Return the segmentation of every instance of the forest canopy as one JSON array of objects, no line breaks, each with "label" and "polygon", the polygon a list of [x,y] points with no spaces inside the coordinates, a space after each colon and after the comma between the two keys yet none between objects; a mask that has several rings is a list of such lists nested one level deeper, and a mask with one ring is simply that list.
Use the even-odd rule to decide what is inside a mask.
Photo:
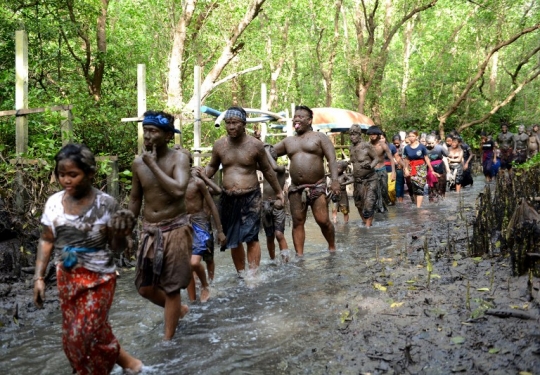
[{"label": "forest canopy", "polygon": [[[15,86],[14,45],[15,30],[27,30],[29,46],[29,108],[73,104],[75,140],[86,144],[98,154],[115,154],[126,165],[137,151],[136,123],[121,123],[120,118],[137,116],[137,64],[146,64],[147,79],[147,108],[165,109],[184,119],[183,143],[190,148],[193,137],[190,126],[193,115],[193,74],[195,65],[201,66],[203,104],[221,110],[233,104],[261,109],[261,83],[268,86],[267,107],[276,112],[291,108],[291,103],[318,107],[331,106],[359,111],[369,116],[389,133],[412,128],[422,131],[436,130],[442,133],[457,129],[471,139],[482,131],[497,132],[501,123],[508,123],[512,132],[519,123],[528,126],[539,122],[540,104],[538,100],[540,65],[540,4],[535,0],[336,0],[332,2],[325,0],[183,0],[4,0],[0,7],[0,111],[14,109]],[[49,157],[61,144],[59,113],[47,112],[29,116],[29,157]],[[0,117],[0,143],[3,157],[12,157],[15,141],[14,116]],[[202,144],[209,146],[223,131],[203,122]]]}]

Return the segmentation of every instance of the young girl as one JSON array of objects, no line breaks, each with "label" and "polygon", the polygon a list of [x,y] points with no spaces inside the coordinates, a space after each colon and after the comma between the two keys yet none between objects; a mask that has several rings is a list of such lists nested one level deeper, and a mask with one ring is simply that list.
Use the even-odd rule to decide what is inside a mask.
[{"label": "young girl", "polygon": [[63,348],[74,371],[78,374],[109,374],[116,363],[126,370],[138,373],[142,367],[141,361],[131,356],[122,349],[114,335],[107,320],[115,290],[116,274],[111,249],[122,250],[126,243],[126,236],[130,234],[135,222],[134,218],[130,211],[120,210],[114,198],[94,188],[92,182],[96,168],[94,156],[85,145],[67,144],[55,157],[55,175],[64,190],[54,194],[48,199],[41,219],[43,230],[39,241],[34,280],[34,303],[41,308],[45,297],[45,284],[44,279],[51,254],[54,249],[57,277],[57,283],[63,320],[62,327],[62,336]]},{"label": "young girl", "polygon": [[412,192],[409,192],[414,203],[414,199],[418,208],[421,207],[424,194],[424,186],[426,185],[427,169],[429,168],[430,172],[434,173],[428,155],[427,157],[428,152],[426,147],[419,142],[418,136],[418,132],[414,130],[409,132],[408,136],[410,144],[405,147],[403,157],[408,167],[404,172],[405,177],[410,180],[412,188]]}]

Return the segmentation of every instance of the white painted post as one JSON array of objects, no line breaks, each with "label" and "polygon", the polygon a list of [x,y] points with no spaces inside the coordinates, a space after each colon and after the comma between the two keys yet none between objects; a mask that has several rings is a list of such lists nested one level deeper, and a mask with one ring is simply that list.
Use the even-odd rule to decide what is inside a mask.
[{"label": "white painted post", "polygon": [[291,115],[289,116],[287,116],[286,130],[287,136],[293,136],[294,134],[294,129],[292,119],[294,117],[295,109],[295,104],[293,103],[291,103]]},{"label": "white painted post", "polygon": [[201,144],[201,113],[200,109],[201,105],[201,71],[200,66],[195,65],[194,70],[194,93],[195,99],[194,118],[194,142],[193,147],[196,151],[194,153],[194,166],[200,166],[200,151],[199,151]]},{"label": "white painted post", "polygon": [[[137,106],[138,110],[137,114],[140,119],[147,110],[146,103],[146,69],[145,64],[137,64],[137,83],[138,99]],[[143,134],[143,130],[142,121],[138,121],[138,155],[142,154],[144,143]]]},{"label": "white painted post", "polygon": [[[174,121],[174,128],[180,131],[182,131],[182,125],[181,118],[182,114],[180,114],[180,117],[176,117]],[[180,147],[183,147],[182,140],[182,134],[175,133],[174,137],[174,141],[175,145],[180,145]]]},{"label": "white painted post", "polygon": [[[15,54],[16,76],[15,107],[16,110],[24,109],[28,109],[28,40],[26,31],[22,30],[17,30],[15,36]],[[23,153],[27,152],[28,144],[28,120],[26,115],[16,116],[16,150],[17,154]]]},{"label": "white painted post", "polygon": [[[267,88],[265,83],[261,83],[261,110],[267,111],[268,109],[267,96]],[[262,122],[260,123],[261,129],[261,138],[262,142],[265,142],[265,139],[267,135],[268,130],[266,122]]]}]

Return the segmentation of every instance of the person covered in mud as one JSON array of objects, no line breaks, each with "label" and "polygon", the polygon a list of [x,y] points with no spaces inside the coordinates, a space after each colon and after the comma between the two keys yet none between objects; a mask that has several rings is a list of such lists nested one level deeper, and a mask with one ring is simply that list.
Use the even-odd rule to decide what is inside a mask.
[{"label": "person covered in mud", "polygon": [[460,192],[463,179],[463,151],[459,145],[459,136],[453,136],[452,141],[451,147],[448,154],[449,169],[450,169],[449,173],[447,177],[450,186],[450,190],[454,190],[459,193]]},{"label": "person covered in mud", "polygon": [[446,177],[449,172],[450,174],[447,155],[443,147],[437,141],[435,135],[431,134],[427,136],[426,142],[427,154],[434,172],[434,174],[437,178],[437,181],[429,187],[429,202],[435,202],[440,198],[445,198],[446,186]]},{"label": "person covered in mud", "polygon": [[527,149],[528,154],[528,158],[532,158],[533,157],[537,154],[540,149],[540,139],[535,133],[534,135],[533,128],[531,127],[527,129],[528,138]]},{"label": "person covered in mud", "polygon": [[75,374],[109,374],[116,363],[126,370],[136,373],[142,370],[142,362],[125,352],[114,335],[108,320],[108,313],[113,301],[116,283],[116,271],[112,251],[122,251],[126,245],[135,223],[132,213],[126,210],[120,210],[114,198],[93,187],[92,182],[96,172],[96,162],[93,154],[85,145],[67,144],[55,156],[56,165],[54,173],[63,189],[47,199],[41,220],[43,227],[38,246],[34,280],[34,303],[41,309],[45,298],[45,280],[47,267],[53,252],[56,265],[57,284],[62,314],[62,337],[63,349]]},{"label": "person covered in mud", "polygon": [[513,153],[515,157],[515,163],[520,164],[524,163],[527,159],[529,135],[525,131],[525,126],[521,124],[518,128],[518,133],[513,135],[514,145],[514,149]]},{"label": "person covered in mud", "polygon": [[417,208],[420,208],[422,204],[424,193],[424,188],[426,184],[427,172],[428,168],[433,174],[433,168],[428,157],[427,148],[419,142],[417,130],[411,130],[408,134],[410,144],[404,148],[404,163],[406,164],[406,168],[404,168],[404,175],[409,180],[410,186],[409,193],[412,201],[416,203]]},{"label": "person covered in mud", "polygon": [[[263,196],[262,213],[262,222],[266,237],[266,243],[270,259],[275,260],[275,240],[277,240],[283,262],[287,262],[290,256],[287,242],[284,234],[286,218],[285,206],[275,206],[276,198],[275,192],[268,181],[264,178],[262,192]],[[272,145],[264,144],[270,164],[275,172],[280,186],[284,189],[288,174],[285,166],[277,165],[277,155]]]},{"label": "person covered in mud", "polygon": [[354,201],[363,222],[367,227],[371,227],[373,222],[376,207],[379,182],[379,178],[375,170],[380,158],[370,142],[363,142],[361,134],[361,129],[359,125],[353,124],[349,130],[349,134],[351,142],[350,151],[350,160],[353,167],[354,189]]},{"label": "person covered in mud", "polygon": [[337,215],[338,211],[342,213],[344,217],[344,222],[348,224],[349,218],[349,214],[350,210],[349,205],[349,198],[347,194],[346,187],[349,183],[350,184],[354,182],[354,178],[347,173],[347,168],[349,163],[345,160],[341,160],[337,162],[338,176],[338,180],[341,187],[340,199],[333,203],[332,218],[334,223],[337,223]]},{"label": "person covered in mud", "polygon": [[540,143],[540,133],[539,126],[538,124],[534,124],[532,127],[532,134],[536,136],[538,139]]},{"label": "person covered in mud", "polygon": [[376,210],[381,213],[388,211],[387,207],[391,202],[388,193],[388,175],[386,171],[385,158],[391,161],[391,165],[392,175],[391,179],[395,182],[395,167],[392,154],[386,142],[387,141],[381,142],[381,137],[383,133],[378,126],[370,126],[367,130],[366,134],[369,136],[371,146],[375,151],[377,155],[378,161],[375,172],[376,172],[379,180],[377,191],[377,197]]},{"label": "person covered in mud", "polygon": [[512,133],[508,132],[508,128],[507,124],[501,124],[501,131],[496,139],[497,143],[497,147],[500,152],[501,164],[500,169],[511,170],[512,166],[514,147],[514,138]]},{"label": "person covered in mud", "polygon": [[337,196],[340,196],[341,187],[338,179],[335,150],[333,144],[325,134],[312,131],[313,112],[308,106],[296,106],[293,121],[293,125],[296,132],[294,136],[286,138],[274,146],[277,156],[287,155],[290,160],[290,172],[291,184],[288,190],[289,203],[293,224],[292,236],[297,257],[302,257],[304,253],[305,233],[305,224],[308,207],[311,207],[314,218],[327,242],[330,253],[335,251],[335,228],[329,216],[326,193],[327,188],[324,163],[325,157],[329,166],[331,179],[330,191]]},{"label": "person covered in mud", "polygon": [[174,117],[162,111],[148,111],[144,113],[143,125],[145,150],[132,163],[132,187],[128,209],[138,218],[143,206],[143,225],[137,257],[135,284],[140,295],[155,304],[164,308],[164,340],[170,340],[174,335],[179,321],[189,310],[188,306],[181,304],[180,290],[188,287],[192,277],[190,260],[192,249],[192,230],[186,210],[185,197],[190,171],[188,156],[168,147],[168,143],[173,139],[174,133],[180,132],[173,127]]},{"label": "person covered in mud", "polygon": [[486,182],[490,183],[492,179],[496,174],[494,170],[493,165],[497,162],[495,150],[495,143],[491,136],[484,132],[482,132],[481,135],[482,164],[483,173],[485,177]]},{"label": "person covered in mud", "polygon": [[[210,296],[209,284],[205,270],[201,262],[204,256],[209,252],[213,250],[213,241],[210,243],[212,237],[211,233],[210,216],[207,212],[209,210],[216,224],[218,233],[218,240],[221,245],[225,245],[226,241],[216,205],[207,188],[206,182],[199,177],[199,170],[192,168],[191,173],[185,195],[185,201],[186,211],[190,216],[190,220],[193,230],[193,238],[191,260],[191,268],[200,281],[202,289],[200,296],[200,302],[207,302]],[[193,277],[187,289],[189,298],[192,302],[196,300],[196,294],[195,277]],[[180,151],[184,153],[190,158],[190,166],[193,162],[192,154],[187,150],[183,149]],[[211,245],[212,249],[208,249]]]},{"label": "person covered in mud", "polygon": [[221,163],[223,167],[223,187],[220,202],[220,217],[227,240],[226,247],[231,249],[231,255],[237,272],[241,278],[241,273],[245,270],[246,254],[243,245],[244,241],[247,245],[247,259],[250,272],[255,274],[260,264],[261,252],[258,235],[260,227],[262,195],[257,174],[257,169],[261,170],[265,178],[272,187],[276,195],[275,208],[283,207],[283,192],[275,173],[272,169],[262,142],[246,134],[246,124],[247,116],[245,110],[239,107],[229,107],[224,117],[227,132],[227,136],[220,138],[214,143],[211,160],[205,169],[205,174],[210,178],[217,172]]}]

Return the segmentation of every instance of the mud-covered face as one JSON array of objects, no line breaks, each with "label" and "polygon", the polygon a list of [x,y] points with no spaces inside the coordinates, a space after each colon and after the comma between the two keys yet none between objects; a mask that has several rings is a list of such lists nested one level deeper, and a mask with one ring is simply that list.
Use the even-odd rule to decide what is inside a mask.
[{"label": "mud-covered face", "polygon": [[77,166],[76,162],[70,159],[63,159],[58,162],[58,176],[59,182],[67,194],[77,198],[85,195],[91,187],[91,180],[94,175],[93,171],[89,176],[81,169]]},{"label": "mud-covered face", "polygon": [[380,139],[380,135],[378,134],[370,134],[369,137],[371,142],[374,143],[378,142]]},{"label": "mud-covered face", "polygon": [[519,126],[518,129],[519,134],[523,133],[525,131],[525,127],[523,126]]},{"label": "mud-covered face", "polygon": [[157,149],[158,148],[167,144],[171,139],[174,133],[165,131],[155,126],[151,125],[144,125],[143,128],[143,133],[144,145],[147,151],[151,151],[155,145]]},{"label": "mud-covered face", "polygon": [[234,117],[232,117],[225,120],[225,124],[228,136],[232,138],[236,138],[240,136],[245,133],[245,124],[240,118]]},{"label": "mud-covered face", "polygon": [[451,146],[452,148],[456,149],[458,147],[459,143],[460,142],[456,139],[454,139],[453,141],[452,139]]},{"label": "mud-covered face", "polygon": [[505,125],[504,124],[501,128],[502,133],[507,133],[508,129],[509,128]]},{"label": "mud-covered face", "polygon": [[446,145],[449,147],[451,147],[452,143],[452,139],[451,137],[447,137],[445,140]]},{"label": "mud-covered face", "polygon": [[302,134],[311,129],[312,123],[312,119],[308,111],[301,109],[300,110],[296,110],[293,119],[293,125],[295,130],[298,134]]},{"label": "mud-covered face", "polygon": [[393,143],[396,148],[399,149],[401,145],[401,141],[399,140],[394,140]]},{"label": "mud-covered face", "polygon": [[421,144],[426,145],[427,143],[425,138],[421,138],[420,141]]},{"label": "mud-covered face", "polygon": [[356,132],[353,132],[349,134],[350,138],[352,144],[358,144],[360,142],[361,138],[361,134]]},{"label": "mud-covered face", "polygon": [[434,148],[436,144],[436,140],[432,139],[434,140],[429,139],[431,140],[426,141],[426,147],[431,150],[432,149]]}]

